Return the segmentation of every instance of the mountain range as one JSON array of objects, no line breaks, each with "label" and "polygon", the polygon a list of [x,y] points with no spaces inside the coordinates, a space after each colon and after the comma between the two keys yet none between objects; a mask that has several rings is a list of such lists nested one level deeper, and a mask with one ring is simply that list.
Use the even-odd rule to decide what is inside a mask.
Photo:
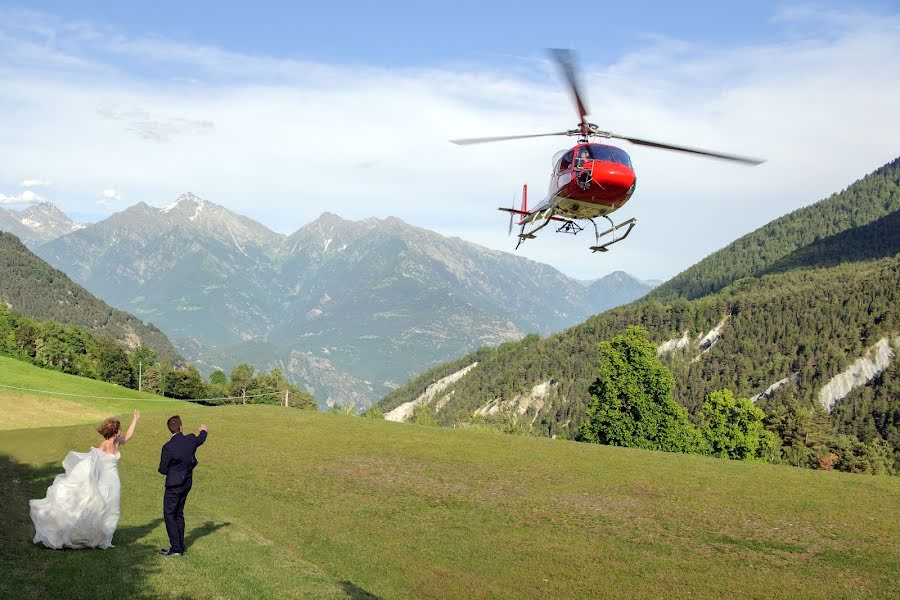
[{"label": "mountain range", "polygon": [[546,265],[437,234],[394,218],[348,221],[328,212],[291,235],[284,235],[188,192],[163,209],[140,203],[107,218],[34,247],[35,253],[111,304],[157,325],[171,337],[181,354],[206,372],[245,361],[263,370],[277,365],[325,404],[368,405],[426,369],[479,347],[516,340],[531,332],[547,335],[647,293],[653,286],[620,272],[592,282],[578,282]]}]

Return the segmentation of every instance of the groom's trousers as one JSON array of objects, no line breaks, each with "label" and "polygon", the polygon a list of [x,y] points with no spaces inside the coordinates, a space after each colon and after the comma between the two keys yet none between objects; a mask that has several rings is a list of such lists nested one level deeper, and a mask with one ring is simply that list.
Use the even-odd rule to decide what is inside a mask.
[{"label": "groom's trousers", "polygon": [[186,500],[192,486],[192,478],[188,477],[182,485],[166,488],[163,500],[163,513],[171,551],[181,553],[185,552],[184,538],[185,524],[183,512]]}]

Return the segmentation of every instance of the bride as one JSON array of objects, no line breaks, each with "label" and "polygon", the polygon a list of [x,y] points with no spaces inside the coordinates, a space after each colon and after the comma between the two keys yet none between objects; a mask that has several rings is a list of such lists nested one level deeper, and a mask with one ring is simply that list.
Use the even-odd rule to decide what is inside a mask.
[{"label": "bride", "polygon": [[44,499],[30,500],[30,513],[36,532],[33,541],[54,549],[69,548],[111,548],[113,535],[117,527],[120,514],[120,483],[117,465],[120,456],[119,447],[132,437],[140,415],[139,411],[135,410],[131,424],[124,436],[120,435],[120,420],[108,417],[97,429],[104,439],[97,448],[92,448],[86,453],[70,451],[63,462],[65,473],[57,476],[48,490]]}]

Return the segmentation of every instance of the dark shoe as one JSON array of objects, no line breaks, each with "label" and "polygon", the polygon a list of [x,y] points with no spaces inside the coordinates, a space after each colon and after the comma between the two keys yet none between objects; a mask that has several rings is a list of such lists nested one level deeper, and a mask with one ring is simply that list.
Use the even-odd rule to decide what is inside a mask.
[{"label": "dark shoe", "polygon": [[173,551],[172,549],[164,549],[160,551],[161,556],[167,556],[165,557],[181,556],[180,552]]}]

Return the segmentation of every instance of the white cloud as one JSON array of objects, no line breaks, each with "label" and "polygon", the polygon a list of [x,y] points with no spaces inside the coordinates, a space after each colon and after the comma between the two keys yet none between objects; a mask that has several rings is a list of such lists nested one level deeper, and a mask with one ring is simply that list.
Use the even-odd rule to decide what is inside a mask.
[{"label": "white cloud", "polygon": [[[0,73],[6,84],[0,103],[0,131],[21,143],[0,165],[0,182],[41,167],[72,211],[84,213],[111,173],[132,200],[165,206],[186,189],[288,234],[328,210],[350,219],[397,216],[411,223],[511,252],[515,240],[506,236],[507,217],[497,212],[527,180],[534,205],[545,188],[552,154],[571,140],[552,138],[462,148],[446,143],[451,138],[554,131],[572,127],[577,119],[558,75],[543,58],[535,58],[530,69],[504,72],[478,67],[389,71],[375,68],[332,66],[166,42],[160,38],[132,39],[88,23],[75,28],[46,17],[26,33],[0,24]],[[798,9],[774,15],[773,28],[816,20],[817,37],[786,35],[782,42],[729,49],[708,48],[694,41],[656,39],[640,52],[620,57],[611,64],[592,64],[582,55],[582,78],[598,126],[638,137],[766,157],[769,163],[750,168],[621,144],[632,156],[638,172],[638,193],[615,217],[639,217],[630,238],[605,255],[588,253],[590,228],[576,237],[547,233],[523,245],[518,253],[587,280],[621,268],[643,278],[667,278],[737,237],[785,213],[829,195],[896,156],[900,132],[900,19],[859,15],[833,26],[821,14]],[[167,76],[153,78],[124,70],[130,60],[165,64]],[[108,208],[115,199],[100,195]]]},{"label": "white cloud", "polygon": [[16,196],[9,196],[4,194],[0,194],[0,205],[27,204],[35,204],[44,201],[44,198],[29,190],[27,190]]},{"label": "white cloud", "polygon": [[115,202],[118,202],[122,200],[121,194],[116,189],[107,188],[101,192],[99,201],[97,200],[96,204],[106,210],[111,210]]},{"label": "white cloud", "polygon": [[26,179],[21,181],[20,187],[27,188],[40,188],[49,187],[51,184],[51,182],[43,180],[37,179]]}]

